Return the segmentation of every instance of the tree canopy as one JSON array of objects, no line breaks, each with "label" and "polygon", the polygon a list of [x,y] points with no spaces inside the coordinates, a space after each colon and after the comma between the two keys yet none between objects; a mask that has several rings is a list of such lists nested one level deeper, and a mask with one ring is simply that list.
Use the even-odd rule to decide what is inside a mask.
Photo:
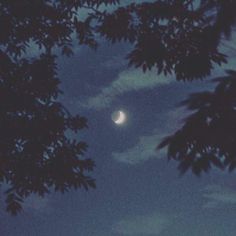
[{"label": "tree canopy", "polygon": [[[22,200],[33,193],[43,195],[53,190],[64,192],[72,188],[83,188],[95,187],[94,179],[86,175],[87,171],[93,170],[94,164],[91,159],[81,158],[87,146],[84,142],[69,137],[66,132],[70,131],[75,132],[87,126],[86,118],[78,116],[73,116],[57,99],[60,92],[58,85],[56,58],[60,52],[68,56],[72,54],[75,41],[80,45],[87,45],[92,48],[98,47],[97,38],[102,36],[113,43],[120,41],[126,41],[134,45],[133,50],[126,55],[130,65],[142,68],[144,72],[155,67],[158,73],[174,74],[177,80],[188,80],[201,79],[209,75],[216,64],[220,65],[227,62],[227,56],[219,52],[219,46],[222,36],[229,38],[236,20],[235,10],[236,2],[232,0],[206,0],[202,1],[190,0],[158,0],[151,2],[136,3],[132,0],[130,4],[121,6],[122,1],[114,0],[0,0],[0,96],[2,102],[0,108],[0,181],[10,186],[6,192],[7,210],[15,215],[20,209]],[[236,167],[235,144],[236,140],[234,115],[235,111],[235,71],[228,71],[228,76],[217,80],[218,84],[214,92],[199,93],[191,96],[183,104],[195,111],[186,121],[185,125],[173,135],[164,140],[159,147],[168,146],[168,156],[180,161],[180,168],[182,173],[191,167],[196,174],[209,169],[211,163],[221,168],[228,166],[230,170]],[[30,59],[27,55],[27,50],[33,46],[39,49],[38,55]],[[113,11],[110,6],[116,6]]]}]

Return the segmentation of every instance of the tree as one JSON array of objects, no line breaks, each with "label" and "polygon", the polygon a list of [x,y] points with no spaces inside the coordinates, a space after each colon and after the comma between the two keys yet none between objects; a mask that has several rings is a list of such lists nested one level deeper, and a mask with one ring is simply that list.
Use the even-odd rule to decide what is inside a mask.
[{"label": "tree", "polygon": [[[91,159],[84,159],[80,156],[86,151],[86,143],[68,137],[67,132],[76,132],[86,126],[86,118],[78,116],[72,116],[61,103],[57,101],[59,80],[56,73],[56,56],[60,52],[68,56],[73,53],[73,46],[75,35],[79,44],[87,45],[92,48],[97,48],[96,37],[101,36],[114,43],[123,40],[133,44],[134,48],[128,55],[129,64],[138,67],[142,67],[143,71],[156,67],[158,73],[175,74],[177,80],[192,80],[207,77],[216,64],[226,63],[226,56],[219,52],[218,48],[222,35],[229,36],[236,19],[234,12],[236,5],[234,0],[207,0],[203,1],[187,0],[157,0],[150,3],[131,4],[124,6],[120,6],[120,0],[0,0],[0,56],[1,60],[0,71],[0,95],[2,103],[0,109],[0,181],[8,184],[9,188],[6,192],[7,210],[14,214],[20,210],[23,199],[33,193],[43,195],[52,190],[64,192],[72,188],[83,188],[95,187],[94,180],[85,174],[95,166]],[[169,157],[179,160],[181,171],[192,166],[195,173],[209,169],[205,162],[210,161],[221,168],[227,165],[234,167],[234,152],[232,148],[235,138],[233,132],[225,133],[227,140],[231,140],[230,145],[221,143],[219,126],[232,124],[228,129],[234,125],[234,112],[233,83],[234,72],[230,70],[228,77],[222,80],[214,93],[199,94],[191,97],[186,102],[190,109],[198,110],[195,115],[187,120],[185,126],[175,134],[164,141],[159,147],[168,146],[169,150]],[[33,45],[40,48],[39,55],[34,58],[28,58],[26,52]],[[194,137],[189,134],[195,121],[198,126]],[[219,105],[226,102],[228,109],[221,109],[219,119]],[[208,135],[208,139],[203,139],[200,133],[202,128]],[[200,121],[204,121],[212,125],[207,130]],[[215,141],[208,142],[214,133],[218,135]],[[80,16],[81,11],[86,11],[87,15],[83,20]],[[211,113],[205,111],[210,99]],[[117,9],[109,11],[110,5],[116,5]],[[199,165],[200,169],[194,167],[196,162],[205,163]],[[178,142],[181,137],[181,146]]]}]

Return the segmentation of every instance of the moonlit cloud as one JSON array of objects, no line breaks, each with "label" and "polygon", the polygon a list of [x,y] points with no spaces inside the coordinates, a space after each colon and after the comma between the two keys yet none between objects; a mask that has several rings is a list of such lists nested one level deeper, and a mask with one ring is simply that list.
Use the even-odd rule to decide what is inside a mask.
[{"label": "moonlit cloud", "polygon": [[154,215],[134,216],[130,216],[126,218],[121,220],[113,225],[112,230],[113,232],[118,233],[122,235],[133,236],[141,236],[158,235],[168,226],[170,222],[169,221],[165,216],[158,214],[152,214]]},{"label": "moonlit cloud", "polygon": [[163,151],[157,152],[156,148],[159,141],[161,141],[161,138],[163,138],[163,136],[157,135],[151,135],[149,136],[141,136],[136,144],[130,148],[129,148],[124,151],[118,152],[114,152],[113,151],[112,156],[116,161],[121,162],[127,164],[132,164],[132,165],[141,163],[142,162],[146,161],[152,158],[159,158],[163,157]]},{"label": "moonlit cloud", "polygon": [[101,89],[100,93],[94,96],[89,98],[84,102],[80,105],[87,107],[89,109],[93,109],[100,110],[109,107],[116,98],[121,95],[128,92],[132,91],[143,90],[153,88],[161,85],[165,85],[171,82],[170,78],[163,75],[157,75],[156,71],[150,71],[143,73],[141,69],[130,69],[122,72],[117,76],[119,77],[107,86]]},{"label": "moonlit cloud", "polygon": [[226,187],[218,185],[209,185],[211,186],[207,186],[204,190],[203,196],[207,201],[203,206],[203,208],[216,208],[223,207],[227,205],[235,205],[236,207],[236,190]]}]

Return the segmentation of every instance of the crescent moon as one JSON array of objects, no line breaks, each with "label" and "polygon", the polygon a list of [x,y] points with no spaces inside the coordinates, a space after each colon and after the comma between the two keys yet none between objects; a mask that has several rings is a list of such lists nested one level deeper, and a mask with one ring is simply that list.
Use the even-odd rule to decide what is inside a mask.
[{"label": "crescent moon", "polygon": [[117,124],[121,124],[125,122],[126,118],[125,113],[121,111],[119,111],[119,116],[118,117],[114,122]]}]

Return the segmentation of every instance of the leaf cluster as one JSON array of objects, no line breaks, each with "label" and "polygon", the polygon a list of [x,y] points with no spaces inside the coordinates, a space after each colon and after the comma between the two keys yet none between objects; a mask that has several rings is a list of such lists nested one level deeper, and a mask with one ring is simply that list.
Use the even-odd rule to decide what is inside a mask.
[{"label": "leaf cluster", "polygon": [[0,85],[0,99],[2,102],[0,108],[0,181],[5,182],[11,187],[6,191],[7,197],[6,202],[8,211],[15,214],[21,209],[21,201],[32,193],[43,196],[52,189],[63,192],[67,191],[72,187],[76,189],[82,187],[86,189],[90,187],[95,187],[94,180],[84,173],[93,170],[94,164],[91,159],[85,159],[81,158],[87,148],[87,144],[83,142],[69,138],[66,134],[69,130],[75,132],[88,126],[85,117],[73,116],[57,101],[57,97],[60,92],[58,88],[59,80],[56,73],[55,57],[44,54],[39,58],[32,60],[21,59],[16,63],[4,54],[0,56],[5,65],[1,64]]},{"label": "leaf cluster", "polygon": [[226,63],[226,55],[219,52],[218,47],[222,33],[229,35],[230,30],[235,20],[235,15],[231,10],[236,8],[234,1],[202,1],[198,4],[194,1],[186,1],[170,0],[168,1],[155,1],[150,3],[132,4],[126,7],[122,7],[111,13],[107,14],[101,19],[97,29],[99,33],[112,42],[121,41],[127,41],[134,44],[134,48],[127,56],[130,65],[142,68],[144,72],[156,66],[158,74],[162,73],[167,74],[175,74],[177,80],[190,80],[202,78],[210,75],[211,71],[215,64],[221,65],[222,63]]},{"label": "leaf cluster", "polygon": [[163,140],[159,146],[160,149],[168,145],[168,157],[179,161],[179,168],[181,173],[185,173],[188,169],[192,169],[193,172],[198,175],[202,172],[208,172],[212,166],[222,169],[228,169],[230,172],[236,168],[236,121],[236,72],[228,69],[227,76],[219,78],[213,80],[218,83],[213,92],[204,92],[192,94],[188,99],[181,103],[191,111],[191,115],[186,118],[183,127],[177,131],[177,132]]}]

